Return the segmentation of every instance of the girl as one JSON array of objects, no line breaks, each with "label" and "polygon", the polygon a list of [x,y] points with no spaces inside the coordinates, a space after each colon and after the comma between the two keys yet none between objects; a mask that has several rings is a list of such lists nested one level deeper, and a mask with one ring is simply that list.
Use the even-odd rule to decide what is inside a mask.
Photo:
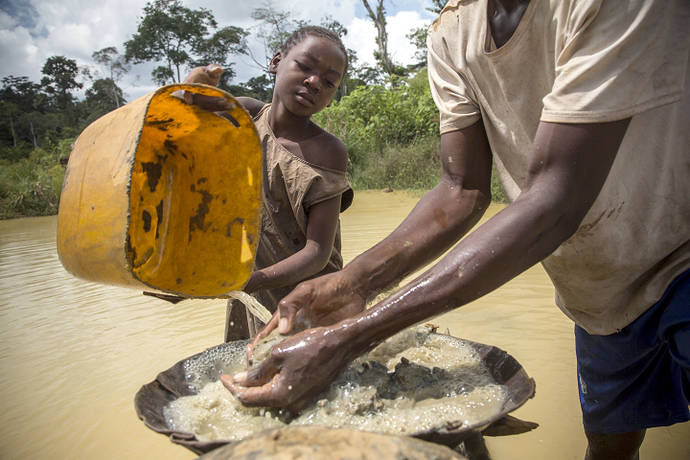
[{"label": "girl", "polygon": [[[269,71],[276,76],[272,101],[268,104],[248,97],[236,97],[253,118],[262,143],[264,170],[262,228],[255,263],[255,269],[244,290],[252,295],[271,311],[275,312],[279,300],[286,295],[302,280],[339,270],[342,266],[339,216],[352,202],[353,192],[346,178],[347,153],[343,142],[311,121],[311,116],[325,108],[332,100],[347,69],[347,53],[338,36],[323,27],[307,26],[299,29],[290,36],[269,63]],[[229,300],[224,340],[230,341],[255,335],[262,325],[237,302]],[[184,82],[217,84],[223,69],[216,65],[195,68]],[[184,100],[204,106],[203,96],[187,93]]]}]

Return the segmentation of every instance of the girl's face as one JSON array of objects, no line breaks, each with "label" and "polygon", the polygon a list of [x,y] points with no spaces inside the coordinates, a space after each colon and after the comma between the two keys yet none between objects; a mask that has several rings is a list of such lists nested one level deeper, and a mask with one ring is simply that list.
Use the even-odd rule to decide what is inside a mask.
[{"label": "girl's face", "polygon": [[277,53],[270,64],[270,70],[276,73],[276,80],[274,90],[274,96],[292,113],[299,116],[310,116],[320,111],[330,103],[343,77],[346,61],[346,57],[338,46],[329,39],[317,36],[308,36],[303,40],[292,47],[285,57]]}]

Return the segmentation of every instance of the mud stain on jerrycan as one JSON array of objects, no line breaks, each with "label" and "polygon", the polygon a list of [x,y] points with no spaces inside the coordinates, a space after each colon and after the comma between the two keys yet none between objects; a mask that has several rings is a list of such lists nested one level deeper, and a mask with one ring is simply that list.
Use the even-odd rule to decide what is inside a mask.
[{"label": "mud stain on jerrycan", "polygon": [[261,207],[261,146],[251,116],[236,102],[229,119],[185,103],[171,94],[180,89],[234,100],[225,92],[206,85],[169,85],[104,116],[85,129],[76,141],[70,157],[62,193],[58,217],[58,253],[65,268],[75,276],[93,281],[150,289],[191,297],[216,297],[243,287],[252,271],[258,238]]}]

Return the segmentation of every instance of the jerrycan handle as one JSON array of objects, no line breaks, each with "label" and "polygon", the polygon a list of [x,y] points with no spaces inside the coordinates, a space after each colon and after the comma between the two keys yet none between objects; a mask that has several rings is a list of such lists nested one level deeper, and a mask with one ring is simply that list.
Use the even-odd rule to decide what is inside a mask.
[{"label": "jerrycan handle", "polygon": [[202,109],[209,111],[214,112],[230,121],[236,127],[240,127],[239,123],[231,114],[237,107],[233,101],[223,96],[219,96],[204,94],[202,92],[194,91],[194,87],[208,87],[208,85],[198,84],[185,84],[185,89],[181,89],[172,93],[171,96],[179,98],[189,105],[194,105]]}]

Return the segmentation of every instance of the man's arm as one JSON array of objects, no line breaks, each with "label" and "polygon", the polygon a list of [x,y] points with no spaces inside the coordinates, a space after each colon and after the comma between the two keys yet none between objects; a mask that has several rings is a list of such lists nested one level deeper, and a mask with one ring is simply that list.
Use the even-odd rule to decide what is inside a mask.
[{"label": "man's arm", "polygon": [[609,123],[589,124],[570,124],[540,123],[533,146],[527,180],[518,198],[458,244],[438,264],[358,319],[363,326],[358,339],[366,350],[370,343],[375,343],[403,328],[428,318],[451,310],[478,298],[495,289],[546,257],[574,234],[602,188],[628,124],[628,119]]},{"label": "man's arm", "polygon": [[476,123],[468,128],[443,134],[441,138],[441,154],[443,174],[439,184],[422,198],[409,215],[387,238],[357,257],[339,272],[300,283],[293,292],[279,303],[279,310],[273,320],[256,337],[257,341],[270,333],[280,323],[280,332],[285,334],[291,330],[298,313],[312,326],[331,324],[327,320],[339,317],[337,311],[358,312],[363,310],[367,300],[402,279],[407,275],[438,257],[476,224],[490,203],[491,153],[482,123]]},{"label": "man's arm", "polygon": [[454,244],[477,223],[491,202],[490,182],[491,178],[491,153],[482,123],[478,122],[468,128],[443,134],[441,138],[441,155],[443,174],[439,184],[426,194],[397,228],[385,239],[353,260],[345,269],[352,278],[358,280],[357,290],[366,294],[369,299],[399,281],[412,272],[432,261]]},{"label": "man's arm", "polygon": [[[519,198],[463,240],[432,268],[372,308],[334,325],[305,331],[279,344],[263,364],[232,380],[226,376],[222,380],[245,404],[279,406],[299,410],[324,388],[350,360],[406,327],[458,307],[493,290],[547,256],[575,232],[603,186],[629,122],[629,119],[609,123],[589,124],[568,124],[540,123],[533,146],[527,179]],[[356,276],[349,281],[350,286],[374,289],[388,276],[378,274],[384,269],[374,261],[358,262]],[[394,234],[401,239],[420,231],[404,227],[410,222],[425,223],[415,220],[414,214],[424,210],[416,209]],[[404,264],[393,265],[397,273],[406,272]],[[385,247],[387,239],[375,248]],[[430,243],[434,248],[442,245]]]}]

